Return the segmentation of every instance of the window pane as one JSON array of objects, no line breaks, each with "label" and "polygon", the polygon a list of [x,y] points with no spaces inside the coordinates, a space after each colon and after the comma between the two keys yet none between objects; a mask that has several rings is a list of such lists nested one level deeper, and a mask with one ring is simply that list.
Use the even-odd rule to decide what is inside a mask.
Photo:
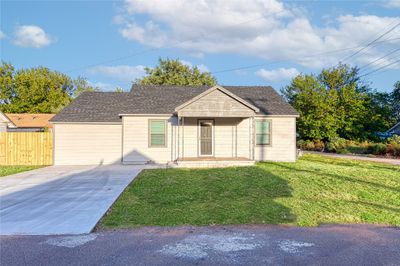
[{"label": "window pane", "polygon": [[165,144],[165,135],[163,134],[151,134],[151,145],[154,146],[164,146]]},{"label": "window pane", "polygon": [[165,132],[165,121],[151,121],[151,134],[164,134]]},{"label": "window pane", "polygon": [[270,144],[270,135],[268,134],[256,134],[256,144],[259,145],[266,145]]},{"label": "window pane", "polygon": [[256,121],[256,134],[268,134],[269,132],[269,127],[270,129],[269,122],[270,121]]}]

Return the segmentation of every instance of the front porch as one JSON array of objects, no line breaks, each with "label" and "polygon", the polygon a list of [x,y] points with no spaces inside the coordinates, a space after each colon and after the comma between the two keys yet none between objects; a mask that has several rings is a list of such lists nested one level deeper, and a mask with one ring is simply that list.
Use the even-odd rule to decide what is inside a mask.
[{"label": "front porch", "polygon": [[177,151],[175,155],[174,165],[178,167],[210,167],[243,166],[254,165],[254,156],[253,129],[254,117],[258,109],[252,105],[222,88],[216,86],[185,103],[175,109],[175,114],[177,117],[177,131],[175,135]]},{"label": "front porch", "polygon": [[175,163],[169,166],[174,167],[197,168],[215,168],[219,167],[242,166],[251,166],[255,164],[255,161],[244,157],[187,157],[185,158],[180,158],[174,162]]}]

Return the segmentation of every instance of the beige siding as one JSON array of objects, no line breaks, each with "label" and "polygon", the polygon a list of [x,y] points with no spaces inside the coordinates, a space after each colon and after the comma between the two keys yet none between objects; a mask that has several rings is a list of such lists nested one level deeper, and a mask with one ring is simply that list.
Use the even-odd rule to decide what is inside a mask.
[{"label": "beige siding", "polygon": [[282,117],[266,117],[266,119],[270,119],[272,121],[271,130],[272,130],[271,137],[271,146],[255,146],[255,160],[260,161],[265,161],[263,160],[272,161],[296,161],[296,118]]},{"label": "beige siding", "polygon": [[102,164],[121,163],[122,145],[122,125],[110,124],[55,124],[54,127],[54,165],[85,165]]},{"label": "beige siding", "polygon": [[5,123],[0,122],[0,132],[6,132],[7,130],[7,124]]},{"label": "beige siding", "polygon": [[[178,158],[178,149],[180,158],[199,157],[198,118],[185,117],[183,123],[185,125],[180,127],[178,132],[177,117],[143,117],[125,116],[123,119],[123,136],[124,140],[123,145],[124,163],[144,163],[148,162],[165,163],[173,161]],[[270,146],[256,147],[251,146],[254,142],[254,132],[250,128],[253,124],[252,118],[212,118],[214,121],[214,157],[238,157],[253,158],[253,151],[255,160],[290,161],[295,161],[295,118],[274,117],[270,118],[272,122],[272,142]],[[167,147],[149,147],[148,138],[148,127],[149,119],[163,119],[168,120],[167,135]]]},{"label": "beige siding", "polygon": [[[171,147],[176,144],[172,142],[172,136],[177,134],[173,131],[172,125],[176,125],[177,121],[176,117],[147,117],[125,116],[123,118],[123,163],[144,163],[148,162],[165,163],[174,160],[175,151]],[[167,127],[167,147],[149,147],[149,133],[148,131],[150,119],[162,119],[168,120]]]},{"label": "beige siding", "polygon": [[[250,119],[232,118],[213,118],[214,122],[214,157],[244,157],[249,158],[249,123]],[[184,140],[180,144],[180,157],[197,157],[199,153],[198,149],[199,145],[198,132],[198,118],[184,118],[184,127],[181,127],[180,137],[184,136]],[[209,118],[204,118],[205,120],[209,120]]]},{"label": "beige siding", "polygon": [[236,100],[222,92],[218,90],[215,90],[194,102],[188,105],[182,109],[178,112],[179,116],[194,117],[245,117],[250,116],[255,113],[253,110]]}]

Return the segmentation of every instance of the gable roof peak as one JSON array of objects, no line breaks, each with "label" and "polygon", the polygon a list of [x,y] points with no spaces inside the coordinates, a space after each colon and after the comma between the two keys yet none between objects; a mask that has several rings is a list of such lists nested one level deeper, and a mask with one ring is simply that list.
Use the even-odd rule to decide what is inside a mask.
[{"label": "gable roof peak", "polygon": [[199,94],[188,101],[180,105],[175,108],[175,112],[179,111],[180,110],[190,104],[217,90],[218,90],[230,97],[241,103],[251,109],[255,112],[259,112],[259,109],[245,100],[226,89],[219,85],[216,85]]}]

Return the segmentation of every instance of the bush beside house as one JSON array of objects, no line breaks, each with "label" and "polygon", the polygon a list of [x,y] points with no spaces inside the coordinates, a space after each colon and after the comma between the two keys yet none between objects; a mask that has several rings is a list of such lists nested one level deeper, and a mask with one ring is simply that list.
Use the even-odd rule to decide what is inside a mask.
[{"label": "bush beside house", "polygon": [[330,152],[344,154],[368,154],[384,156],[400,157],[400,136],[394,135],[383,143],[378,143],[367,141],[359,142],[345,139],[341,138],[334,138],[328,141],[324,142],[321,140],[299,140],[297,143],[298,147],[303,150],[325,152]]}]

